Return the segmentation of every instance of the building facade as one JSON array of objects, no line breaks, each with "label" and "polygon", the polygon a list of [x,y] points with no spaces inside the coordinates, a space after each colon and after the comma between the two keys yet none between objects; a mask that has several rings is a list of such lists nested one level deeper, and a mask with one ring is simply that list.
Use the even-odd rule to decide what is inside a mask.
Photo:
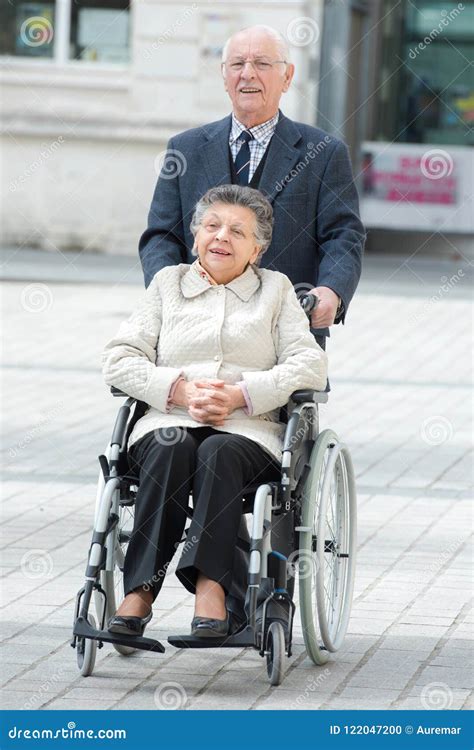
[{"label": "building facade", "polygon": [[292,86],[282,101],[282,110],[292,118],[312,123],[316,106],[323,4],[298,2],[205,2],[188,3],[172,0],[58,0],[50,2],[16,1],[3,7],[0,28],[3,163],[2,242],[53,249],[136,254],[139,237],[146,225],[147,214],[169,136],[227,115],[231,106],[222,84],[220,61],[224,40],[241,27],[264,22],[286,33],[297,72]]},{"label": "building facade", "polygon": [[3,113],[1,139],[3,157],[1,222],[3,243],[53,249],[135,254],[169,136],[227,115],[231,107],[221,79],[220,60],[224,41],[239,28],[262,22],[275,27],[287,37],[296,71],[292,86],[281,102],[287,116],[320,127],[348,142],[361,197],[361,213],[369,231],[368,249],[474,255],[474,214],[472,210],[474,91],[472,64],[474,44],[474,0],[447,3],[442,0],[265,0],[261,2],[183,2],[172,0],[5,0],[0,7],[0,81]]}]

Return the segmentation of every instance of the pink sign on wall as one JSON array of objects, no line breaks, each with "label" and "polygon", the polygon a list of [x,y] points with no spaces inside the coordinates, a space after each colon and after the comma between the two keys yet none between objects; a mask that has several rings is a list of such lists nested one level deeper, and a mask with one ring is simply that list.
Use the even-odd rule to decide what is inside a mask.
[{"label": "pink sign on wall", "polygon": [[457,200],[456,188],[457,182],[453,160],[446,150],[432,148],[420,156],[391,153],[372,153],[367,151],[363,152],[363,195],[367,197],[392,202],[408,201],[412,203],[427,204],[455,205]]}]

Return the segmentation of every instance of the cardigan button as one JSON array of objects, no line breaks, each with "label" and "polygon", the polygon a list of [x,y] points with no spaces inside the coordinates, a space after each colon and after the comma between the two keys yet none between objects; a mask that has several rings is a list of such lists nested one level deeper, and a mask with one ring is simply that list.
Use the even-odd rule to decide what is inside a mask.
[{"label": "cardigan button", "polygon": [[214,358],[215,361],[219,361],[220,360],[220,356],[219,355],[215,355]]}]

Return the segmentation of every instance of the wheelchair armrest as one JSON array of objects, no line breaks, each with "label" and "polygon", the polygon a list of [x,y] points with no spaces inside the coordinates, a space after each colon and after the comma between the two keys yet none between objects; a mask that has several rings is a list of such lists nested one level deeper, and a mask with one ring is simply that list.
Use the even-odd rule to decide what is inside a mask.
[{"label": "wheelchair armrest", "polygon": [[319,391],[307,389],[304,389],[293,392],[291,396],[291,400],[296,404],[300,404],[305,402],[324,403],[328,402],[328,393],[323,391]]},{"label": "wheelchair armrest", "polygon": [[114,386],[111,386],[110,389],[111,394],[115,397],[123,397],[127,398],[128,396],[127,394],[123,392],[119,389]]}]

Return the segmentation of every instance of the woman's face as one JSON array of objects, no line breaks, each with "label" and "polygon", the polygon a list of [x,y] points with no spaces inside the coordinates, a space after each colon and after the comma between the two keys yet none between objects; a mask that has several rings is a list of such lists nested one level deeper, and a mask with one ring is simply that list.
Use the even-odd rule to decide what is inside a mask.
[{"label": "woman's face", "polygon": [[195,243],[200,263],[218,284],[226,284],[242,274],[249,263],[253,263],[257,258],[261,248],[256,243],[254,232],[256,227],[256,217],[250,209],[240,206],[221,203],[214,203],[205,213],[201,224],[195,236]]}]

